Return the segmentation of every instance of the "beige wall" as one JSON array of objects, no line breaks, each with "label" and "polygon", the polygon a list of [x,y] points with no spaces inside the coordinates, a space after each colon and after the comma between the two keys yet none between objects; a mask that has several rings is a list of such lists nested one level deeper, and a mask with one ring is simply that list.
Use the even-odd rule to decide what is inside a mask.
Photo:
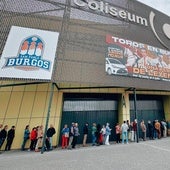
[{"label": "beige wall", "polygon": [[[20,148],[22,143],[24,130],[26,125],[30,124],[30,130],[34,127],[38,125],[43,125],[45,129],[46,117],[48,108],[50,92],[50,84],[37,84],[35,85],[28,85],[20,86],[6,87],[0,88],[0,122],[4,125],[8,125],[10,129],[12,125],[16,125],[16,134],[12,145],[12,149],[16,149]],[[53,97],[50,115],[49,124],[53,124],[57,132],[58,132],[61,118],[61,111],[62,95],[61,91],[59,94],[55,87]],[[53,145],[57,145],[57,134],[54,135]],[[30,143],[27,143],[26,147],[28,147]],[[2,149],[4,148],[5,142],[4,144]]]}]

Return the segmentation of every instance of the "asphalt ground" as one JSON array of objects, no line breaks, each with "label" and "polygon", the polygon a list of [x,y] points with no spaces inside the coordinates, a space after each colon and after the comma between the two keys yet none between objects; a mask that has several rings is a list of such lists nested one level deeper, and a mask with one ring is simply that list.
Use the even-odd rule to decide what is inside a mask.
[{"label": "asphalt ground", "polygon": [[112,144],[109,146],[104,145],[100,146],[95,146],[83,147],[77,146],[77,148],[73,150],[64,149],[57,148],[52,151],[41,154],[40,152],[16,151],[2,152],[0,155],[0,170],[170,170],[170,137],[157,140],[140,141],[139,143],[119,144]]}]

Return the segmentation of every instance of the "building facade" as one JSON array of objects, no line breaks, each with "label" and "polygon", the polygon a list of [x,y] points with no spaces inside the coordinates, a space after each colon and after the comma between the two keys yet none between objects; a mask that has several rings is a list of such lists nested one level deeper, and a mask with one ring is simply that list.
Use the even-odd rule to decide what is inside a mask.
[{"label": "building facade", "polygon": [[[3,125],[16,126],[16,134],[12,148],[17,149],[21,147],[24,129],[28,123],[31,128],[41,124],[45,127],[46,125],[53,124],[57,132],[54,137],[53,145],[57,147],[61,143],[60,139],[62,127],[66,124],[71,125],[71,122],[78,122],[80,131],[79,143],[82,143],[82,128],[87,121],[90,129],[93,122],[103,124],[110,123],[112,129],[112,135],[111,140],[114,140],[115,133],[114,128],[117,122],[122,123],[124,119],[132,121],[137,117],[138,121],[147,120],[163,119],[170,120],[170,39],[169,25],[170,21],[169,17],[156,10],[149,7],[134,0],[105,0],[101,1],[97,0],[40,0],[14,0],[13,2],[6,0],[0,4],[1,26],[0,52],[1,56],[0,71],[0,121]],[[41,43],[40,50],[45,52],[41,56],[47,56],[53,54],[52,66],[47,58],[40,59],[40,53],[37,52],[36,56],[30,52],[32,40],[28,39],[32,36],[36,41],[36,43]],[[28,50],[23,55],[22,51],[25,47]],[[91,142],[90,134],[87,142]],[[143,52],[148,53],[145,58]],[[42,73],[38,70],[45,70]],[[136,95],[136,105],[134,101]],[[33,49],[36,47],[32,44]],[[20,56],[20,60],[16,58]],[[46,71],[47,67],[50,71]],[[24,42],[28,43],[26,46]]]}]

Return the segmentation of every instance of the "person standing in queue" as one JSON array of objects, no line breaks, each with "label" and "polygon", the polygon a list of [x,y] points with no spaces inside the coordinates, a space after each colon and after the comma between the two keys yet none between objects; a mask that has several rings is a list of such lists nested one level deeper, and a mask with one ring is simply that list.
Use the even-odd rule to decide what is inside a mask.
[{"label": "person standing in queue", "polygon": [[120,137],[121,132],[121,128],[119,123],[117,123],[116,127],[115,125],[116,137],[116,142],[117,144],[121,142]]},{"label": "person standing in queue", "polygon": [[67,125],[68,124],[65,124],[63,129],[62,130],[62,149],[63,149],[67,148],[68,144],[69,134],[69,129]]},{"label": "person standing in queue", "polygon": [[30,139],[29,138],[30,133],[29,126],[28,124],[25,128],[24,133],[23,142],[21,148],[22,152],[23,151],[25,150],[25,146],[26,142]]},{"label": "person standing in queue", "polygon": [[79,133],[78,123],[75,123],[74,130],[74,134],[73,138],[72,147],[74,149],[77,143],[77,139],[80,134]]},{"label": "person standing in queue", "polygon": [[109,137],[111,134],[111,130],[112,130],[109,126],[111,125],[108,123],[106,123],[106,138],[105,145],[110,145],[109,141]]},{"label": "person standing in queue", "polygon": [[0,150],[7,136],[7,133],[8,125],[5,125],[3,129],[1,130],[0,135]]},{"label": "person standing in queue", "polygon": [[125,139],[127,144],[128,144],[128,126],[126,122],[125,120],[121,126],[122,136],[122,144],[124,144]]},{"label": "person standing in queue", "polygon": [[11,146],[13,142],[13,140],[15,136],[15,126],[12,126],[10,130],[8,131],[7,138],[7,142],[5,147],[5,151],[10,151],[11,150]]},{"label": "person standing in queue", "polygon": [[74,124],[76,123],[72,122],[72,124],[69,130],[69,140],[68,149],[71,149],[72,148],[72,144],[74,135]]},{"label": "person standing in queue", "polygon": [[53,148],[53,144],[52,146],[53,142],[52,144],[52,138],[53,136],[56,132],[54,127],[51,123],[50,126],[47,131],[47,136],[50,146],[50,150],[54,149]]},{"label": "person standing in queue", "polygon": [[97,130],[96,123],[93,123],[92,127],[91,131],[92,129],[91,133],[92,131],[92,146],[95,146],[96,144],[96,138],[97,140],[96,135]]},{"label": "person standing in queue", "polygon": [[27,151],[31,151],[35,150],[35,148],[37,140],[37,129],[38,128],[34,127],[31,132],[30,134],[30,138],[31,142],[30,145],[30,149]]},{"label": "person standing in queue", "polygon": [[83,139],[83,147],[86,147],[86,143],[88,134],[88,123],[86,122],[83,128],[83,136],[84,134]]},{"label": "person standing in queue", "polygon": [[43,137],[44,133],[43,130],[43,126],[42,125],[38,127],[37,134],[37,141],[35,149],[35,152],[39,152],[39,146],[42,145]]}]

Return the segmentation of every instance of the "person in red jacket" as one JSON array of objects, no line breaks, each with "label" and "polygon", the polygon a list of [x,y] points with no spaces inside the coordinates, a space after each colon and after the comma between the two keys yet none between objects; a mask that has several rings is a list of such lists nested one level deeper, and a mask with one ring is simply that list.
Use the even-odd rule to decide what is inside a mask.
[{"label": "person in red jacket", "polygon": [[30,149],[28,150],[32,151],[35,150],[35,146],[37,142],[37,129],[38,128],[34,127],[31,132],[30,135],[31,144],[30,145]]}]

